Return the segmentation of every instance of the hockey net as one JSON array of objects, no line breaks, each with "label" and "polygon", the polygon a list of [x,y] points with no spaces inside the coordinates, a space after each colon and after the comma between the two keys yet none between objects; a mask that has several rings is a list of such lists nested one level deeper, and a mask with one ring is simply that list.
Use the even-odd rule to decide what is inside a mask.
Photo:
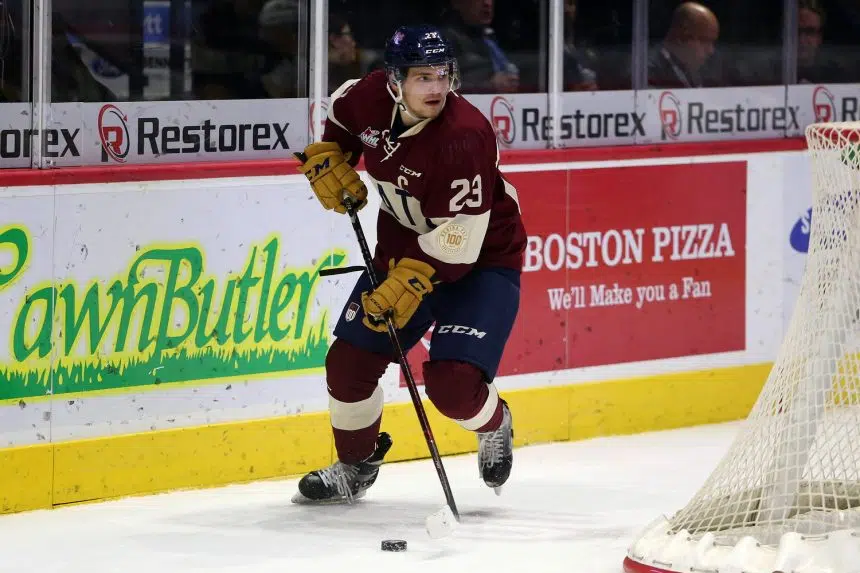
[{"label": "hockey net", "polygon": [[692,572],[736,573],[860,573],[860,123],[813,124],[805,130],[813,172],[813,213],[809,250],[798,300],[775,363],[757,401],[725,456],[687,505],[670,518],[659,518],[631,545],[624,563],[626,573]]}]

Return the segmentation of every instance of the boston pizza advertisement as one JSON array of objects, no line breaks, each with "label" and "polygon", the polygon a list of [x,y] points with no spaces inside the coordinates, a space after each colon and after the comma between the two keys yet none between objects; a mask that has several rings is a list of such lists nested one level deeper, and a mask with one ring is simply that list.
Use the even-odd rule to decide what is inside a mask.
[{"label": "boston pizza advertisement", "polygon": [[[722,162],[619,167],[611,169],[568,169],[506,173],[506,177],[517,187],[529,236],[523,267],[521,307],[498,375],[521,374],[745,350],[747,162]],[[420,377],[420,364],[429,357],[430,334],[410,354],[413,370]]]},{"label": "boston pizza advertisement", "polygon": [[529,237],[523,272],[524,302],[512,352],[508,353],[506,367],[511,372],[580,367],[742,350],[745,339],[746,162],[621,167],[617,169],[588,169],[541,173],[509,174],[513,183],[524,189],[519,196],[527,198],[524,210]]}]

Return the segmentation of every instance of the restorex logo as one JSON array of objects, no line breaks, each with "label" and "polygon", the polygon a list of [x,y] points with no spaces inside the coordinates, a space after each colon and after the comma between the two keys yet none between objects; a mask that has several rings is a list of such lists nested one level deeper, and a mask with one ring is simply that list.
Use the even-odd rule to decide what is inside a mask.
[{"label": "restorex logo", "polygon": [[816,123],[823,122],[833,122],[836,115],[836,103],[833,93],[824,86],[817,86],[813,92],[812,101],[813,110]]},{"label": "restorex logo", "polygon": [[824,86],[818,86],[813,90],[812,101],[813,114],[816,123],[843,121],[856,121],[860,120],[860,97],[854,96],[837,96],[828,88]]},{"label": "restorex logo", "polygon": [[[562,114],[559,120],[560,139],[595,140],[630,137],[638,135],[645,136],[644,121],[646,114],[633,111],[615,112],[588,112],[576,107],[572,112]],[[523,142],[534,141],[546,141],[550,139],[552,130],[552,117],[537,107],[522,107],[518,114],[512,102],[500,95],[492,100],[490,114],[499,141],[506,145],[511,145],[518,139]]]},{"label": "restorex logo", "polygon": [[749,106],[742,102],[728,103],[721,103],[713,101],[685,101],[673,91],[662,91],[659,97],[658,108],[662,130],[661,140],[677,139],[684,135],[707,135],[728,133],[734,134],[792,130],[800,130],[798,116],[800,106]]},{"label": "restorex logo", "polygon": [[514,143],[516,135],[516,121],[513,104],[502,96],[495,96],[490,107],[492,124],[496,132],[497,138],[499,142],[509,146]]},{"label": "restorex logo", "polygon": [[[316,107],[315,101],[311,101],[309,105],[308,123],[312,141],[313,140],[320,139],[323,134],[316,134],[314,124],[314,115]],[[324,132],[326,124],[329,106],[329,101],[324,99],[321,103],[320,107],[321,121],[321,127]]]},{"label": "restorex logo", "polygon": [[675,140],[681,135],[682,127],[682,113],[680,100],[671,91],[665,91],[660,94],[658,106],[658,111],[662,129],[661,139],[664,140],[668,139]]},{"label": "restorex logo", "polygon": [[[0,130],[0,159],[6,159],[27,158],[31,157],[34,144],[34,138],[38,135],[39,130],[27,128],[19,129],[12,128]],[[79,158],[78,137],[80,129],[69,130],[61,127],[60,129],[44,129],[43,150],[43,156],[53,158],[70,156]]]},{"label": "restorex logo", "polygon": [[117,106],[110,104],[106,104],[100,109],[98,117],[98,133],[102,147],[101,161],[105,162],[109,159],[119,163],[124,163],[129,153],[130,145],[130,139],[126,116]]},{"label": "restorex logo", "polygon": [[44,396],[47,392],[62,394],[198,381],[239,376],[245,377],[323,367],[328,346],[328,310],[315,304],[320,270],[341,265],[347,255],[339,249],[321,251],[311,264],[296,266],[288,263],[290,249],[278,235],[249,244],[244,254],[230,263],[234,271],[214,271],[207,261],[207,250],[200,244],[180,243],[142,245],[122,264],[105,274],[80,281],[70,277],[47,277],[29,262],[45,255],[35,248],[29,228],[15,224],[0,228],[0,256],[11,263],[0,268],[0,296],[4,297],[7,310],[3,335],[6,351],[0,353],[0,401]]},{"label": "restorex logo", "polygon": [[129,155],[169,156],[176,154],[193,154],[197,155],[231,152],[289,150],[287,135],[289,123],[216,123],[208,118],[197,124],[176,124],[161,117],[141,116],[132,121],[123,109],[111,104],[101,107],[98,118],[98,132],[102,149],[102,162],[112,161],[120,163],[125,162]]}]

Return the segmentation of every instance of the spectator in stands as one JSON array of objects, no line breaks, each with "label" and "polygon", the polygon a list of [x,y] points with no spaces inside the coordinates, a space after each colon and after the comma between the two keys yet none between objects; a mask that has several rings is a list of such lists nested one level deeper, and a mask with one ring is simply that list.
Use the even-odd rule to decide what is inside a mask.
[{"label": "spectator in stands", "polygon": [[298,0],[267,0],[258,16],[260,37],[272,53],[272,58],[261,72],[260,80],[267,96],[273,98],[294,98],[299,96],[297,59],[299,12]]},{"label": "spectator in stands", "polygon": [[507,93],[516,92],[519,87],[519,70],[500,46],[491,25],[494,17],[494,0],[450,0],[450,9],[446,16],[443,32],[451,43],[457,56],[461,79],[461,91],[465,93]]},{"label": "spectator in stands", "polygon": [[328,49],[328,93],[330,94],[346,81],[350,79],[363,77],[364,73],[359,50],[353,36],[351,27],[345,16],[339,13],[329,13]]},{"label": "spectator in stands", "polygon": [[719,36],[719,23],[713,12],[701,4],[694,2],[684,2],[677,7],[673,13],[669,29],[662,43],[649,59],[648,70],[649,83],[652,87],[675,88],[687,88],[702,87],[704,83],[702,69],[714,52],[716,42]]},{"label": "spectator in stands", "polygon": [[261,37],[259,21],[263,0],[213,0],[206,8],[192,31],[191,52],[191,63],[194,94],[199,99],[254,99],[268,97],[261,78],[264,69],[270,66],[273,58],[271,49]]},{"label": "spectator in stands", "polygon": [[800,79],[802,68],[812,68],[822,43],[822,29],[824,22],[824,14],[823,10],[816,0],[803,0],[799,3],[798,16],[798,49],[797,53],[798,65],[798,79]]},{"label": "spectator in stands", "polygon": [[800,0],[798,14],[797,83],[821,83],[847,81],[845,72],[839,64],[825,57],[822,51],[822,31],[825,21],[825,12],[818,0]]},{"label": "spectator in stands", "polygon": [[587,57],[577,49],[574,39],[574,29],[576,17],[577,0],[564,0],[564,28],[563,61],[564,65],[563,72],[563,83],[565,91],[593,91],[598,89],[596,72],[585,64]]}]

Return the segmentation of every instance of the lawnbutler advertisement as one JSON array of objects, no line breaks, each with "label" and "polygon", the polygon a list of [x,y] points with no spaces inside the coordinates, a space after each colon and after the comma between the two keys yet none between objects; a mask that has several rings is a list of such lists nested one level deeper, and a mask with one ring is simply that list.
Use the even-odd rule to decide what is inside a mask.
[{"label": "lawnbutler advertisement", "polygon": [[[200,411],[209,422],[240,408],[245,415],[279,415],[312,403],[321,409],[324,395],[313,382],[319,379],[330,342],[330,327],[349,291],[345,282],[319,276],[321,270],[348,264],[358,251],[349,224],[319,209],[303,176],[255,178],[253,184],[232,179],[77,185],[66,188],[6,188],[0,200],[0,392],[0,444],[34,442],[21,428],[29,428],[40,402],[52,396],[57,401],[51,418],[56,437],[62,426],[74,437],[88,435],[90,425],[111,414],[149,427],[159,415],[164,426]],[[94,398],[112,400],[109,410],[96,408]]]},{"label": "lawnbutler advertisement", "polygon": [[[521,307],[498,374],[509,375],[745,350],[746,161],[706,163],[512,173],[505,175],[518,189],[528,235],[528,244],[523,266]],[[409,354],[414,372],[420,376],[420,363],[427,358],[433,335],[429,335]]]}]

